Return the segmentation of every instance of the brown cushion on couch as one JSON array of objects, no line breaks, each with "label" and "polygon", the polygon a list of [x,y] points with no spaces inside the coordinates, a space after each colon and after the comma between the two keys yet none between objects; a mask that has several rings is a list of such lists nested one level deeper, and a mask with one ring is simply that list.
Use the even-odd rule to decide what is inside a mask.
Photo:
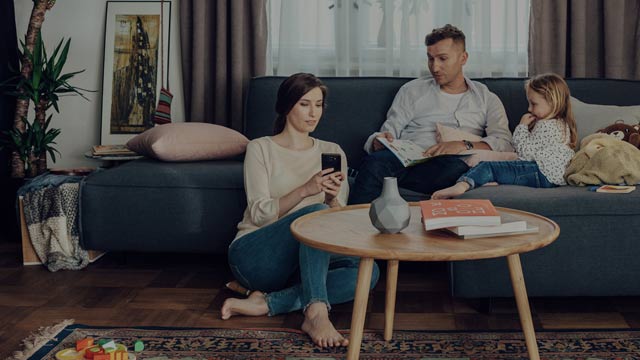
[{"label": "brown cushion on couch", "polygon": [[135,152],[148,157],[166,161],[191,161],[221,159],[241,154],[245,151],[249,140],[242,134],[232,129],[218,125],[206,123],[192,123],[173,123],[156,126],[138,135],[127,142],[127,147]]}]

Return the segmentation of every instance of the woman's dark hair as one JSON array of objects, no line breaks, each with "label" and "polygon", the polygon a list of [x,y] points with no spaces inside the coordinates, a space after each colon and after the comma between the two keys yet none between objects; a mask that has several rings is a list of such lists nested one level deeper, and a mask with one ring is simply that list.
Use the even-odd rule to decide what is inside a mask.
[{"label": "woman's dark hair", "polygon": [[275,108],[277,115],[274,125],[274,135],[278,134],[284,130],[286,123],[286,117],[291,110],[300,99],[304,95],[315,88],[320,88],[323,95],[323,108],[326,104],[327,92],[327,88],[322,81],[312,74],[308,73],[298,73],[292,75],[282,82],[278,90]]}]

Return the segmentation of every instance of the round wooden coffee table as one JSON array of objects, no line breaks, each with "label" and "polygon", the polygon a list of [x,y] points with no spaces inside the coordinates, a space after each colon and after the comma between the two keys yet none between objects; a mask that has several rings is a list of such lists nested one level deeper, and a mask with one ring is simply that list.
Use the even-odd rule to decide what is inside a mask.
[{"label": "round wooden coffee table", "polygon": [[293,235],[301,242],[312,247],[338,254],[356,256],[361,258],[355,295],[347,359],[353,360],[358,359],[361,345],[371,277],[374,259],[387,260],[387,278],[384,338],[390,340],[392,335],[399,261],[452,261],[481,259],[503,257],[507,258],[513,289],[530,359],[539,359],[538,350],[522,270],[519,254],[541,248],[551,243],[558,237],[560,230],[558,225],[550,219],[534,214],[522,211],[504,208],[496,208],[501,212],[518,216],[540,230],[536,233],[462,240],[442,232],[426,232],[421,223],[421,215],[418,203],[411,203],[411,224],[399,234],[382,234],[372,226],[368,215],[369,205],[355,205],[318,211],[299,218],[292,223],[291,228]]}]

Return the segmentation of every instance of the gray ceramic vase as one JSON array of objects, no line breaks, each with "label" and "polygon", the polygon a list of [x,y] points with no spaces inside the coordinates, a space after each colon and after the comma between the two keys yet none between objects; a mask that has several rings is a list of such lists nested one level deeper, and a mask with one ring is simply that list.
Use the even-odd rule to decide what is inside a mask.
[{"label": "gray ceramic vase", "polygon": [[400,196],[397,184],[397,179],[394,177],[385,177],[384,180],[382,192],[380,196],[372,202],[369,213],[372,224],[382,233],[398,233],[409,225],[411,215],[408,203]]}]

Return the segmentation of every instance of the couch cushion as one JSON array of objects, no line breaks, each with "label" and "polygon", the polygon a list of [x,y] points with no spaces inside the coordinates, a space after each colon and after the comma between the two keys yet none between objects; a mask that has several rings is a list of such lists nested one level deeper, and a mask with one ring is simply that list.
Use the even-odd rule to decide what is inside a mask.
[{"label": "couch cushion", "polygon": [[142,159],[140,160],[132,161],[106,171],[96,173],[86,178],[85,182],[90,185],[112,187],[190,188],[244,189],[243,176],[243,162],[238,160],[226,160],[174,163],[162,162],[150,159]]},{"label": "couch cushion", "polygon": [[209,161],[186,163],[169,163],[152,160],[136,160],[106,171],[95,173],[85,178],[80,187],[80,237],[83,248],[99,250],[158,252],[226,253],[227,247],[237,232],[237,223],[241,220],[246,201],[243,185],[243,165],[241,161]]},{"label": "couch cushion", "polygon": [[244,153],[249,140],[242,134],[232,129],[214,124],[190,122],[192,123],[174,123],[157,126],[147,130],[131,139],[127,143],[128,148],[142,155],[159,160],[176,162],[223,159]]},{"label": "couch cushion", "polygon": [[618,215],[623,216],[640,214],[640,191],[637,190],[628,194],[608,194],[589,191],[587,187],[581,187],[565,186],[547,189],[526,187],[514,185],[502,185],[498,186],[485,186],[477,188],[462,195],[461,198],[467,198],[490,199],[495,206],[507,207],[536,213],[547,217],[570,216]]},{"label": "couch cushion", "polygon": [[582,139],[586,136],[594,133],[614,123],[618,120],[623,120],[625,124],[630,125],[640,124],[640,105],[632,106],[623,106],[607,105],[591,104],[583,102],[575,98],[571,98],[572,106],[577,125],[578,135],[578,140]]}]

